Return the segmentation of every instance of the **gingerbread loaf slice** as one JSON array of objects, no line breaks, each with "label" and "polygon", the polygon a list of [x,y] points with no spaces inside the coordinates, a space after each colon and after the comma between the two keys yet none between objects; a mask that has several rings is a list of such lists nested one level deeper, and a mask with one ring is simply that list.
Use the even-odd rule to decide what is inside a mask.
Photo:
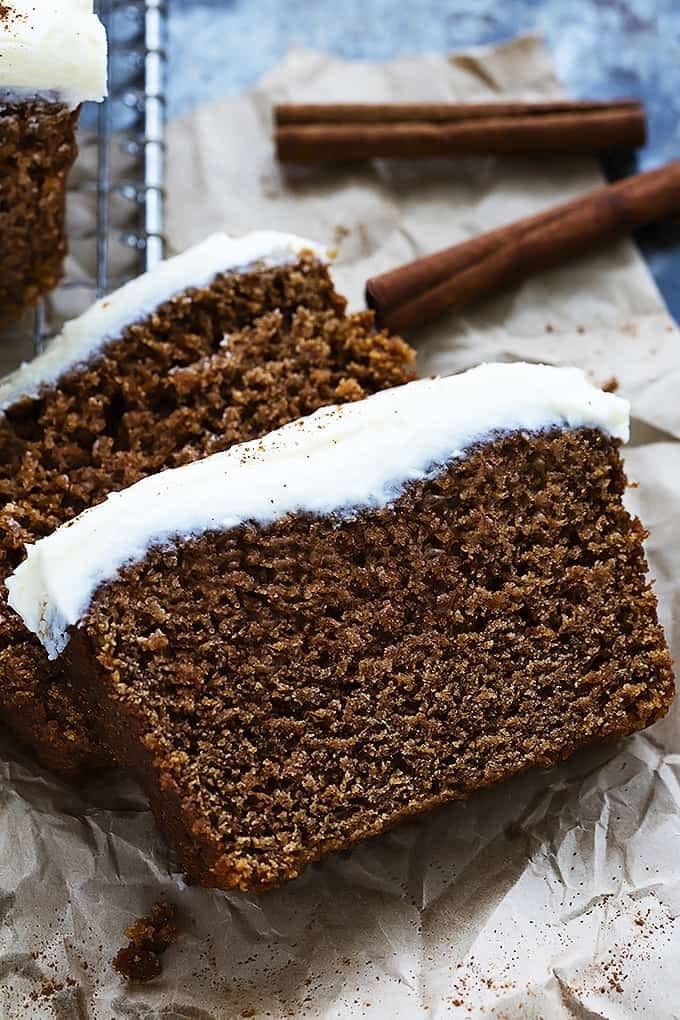
[{"label": "gingerbread loaf slice", "polygon": [[0,331],[59,282],[66,248],[65,225],[66,180],[77,154],[76,129],[81,104],[86,100],[101,101],[107,91],[107,45],[105,31],[88,0],[52,0],[36,4],[35,0],[9,0],[0,4],[0,238]]},{"label": "gingerbread loaf slice", "polygon": [[[113,492],[165,468],[174,467],[266,433],[325,404],[355,399],[413,378],[413,352],[402,340],[374,331],[370,315],[346,316],[344,301],[333,288],[321,250],[301,238],[260,231],[237,240],[219,234],[126,286],[68,325],[48,351],[0,384],[0,580],[23,560],[24,547]],[[0,584],[0,718],[49,765],[66,773],[102,761],[102,754],[57,667],[49,663],[39,643],[7,605],[4,587]]]},{"label": "gingerbread loaf slice", "polygon": [[516,364],[483,366],[457,377],[415,382],[349,406],[324,409],[256,441],[142,482],[112,497],[29,549],[27,559],[8,581],[11,602],[53,658],[61,653],[102,737],[146,788],[157,818],[190,878],[210,886],[258,891],[295,876],[310,862],[408,818],[535,766],[549,766],[592,742],[619,737],[648,725],[667,710],[673,695],[672,667],[646,573],[642,526],[622,505],[625,478],[618,447],[629,431],[627,402],[591,387],[578,370]]}]

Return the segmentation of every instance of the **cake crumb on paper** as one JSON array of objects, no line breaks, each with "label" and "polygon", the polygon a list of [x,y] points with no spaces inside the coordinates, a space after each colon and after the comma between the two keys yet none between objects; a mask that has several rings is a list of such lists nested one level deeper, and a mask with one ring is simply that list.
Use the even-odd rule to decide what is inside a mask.
[{"label": "cake crumb on paper", "polygon": [[162,968],[161,956],[165,951],[177,938],[176,909],[174,905],[166,901],[157,901],[147,916],[141,918],[125,929],[124,935],[130,940],[128,946],[120,949],[113,961],[113,968],[128,981],[138,983],[149,981],[160,975]]}]

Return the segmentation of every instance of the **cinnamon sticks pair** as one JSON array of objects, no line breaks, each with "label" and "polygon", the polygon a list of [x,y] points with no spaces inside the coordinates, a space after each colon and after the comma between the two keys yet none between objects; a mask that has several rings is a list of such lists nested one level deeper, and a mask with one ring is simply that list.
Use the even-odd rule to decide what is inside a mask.
[{"label": "cinnamon sticks pair", "polygon": [[544,269],[554,267],[646,224],[680,211],[680,159],[658,169],[639,174],[612,185],[600,188],[576,199],[486,233],[367,280],[366,303],[375,310],[378,324],[398,332],[411,329],[435,319],[445,311],[462,309],[483,298],[491,297],[509,286],[516,285]]},{"label": "cinnamon sticks pair", "polygon": [[443,103],[431,104],[285,104],[275,107],[275,139],[278,158],[284,162],[352,161],[394,157],[410,158],[476,154],[553,154],[596,152],[612,149],[631,149],[644,145],[646,134],[644,110],[639,102],[628,100],[575,102],[566,100],[549,102],[470,104]]}]

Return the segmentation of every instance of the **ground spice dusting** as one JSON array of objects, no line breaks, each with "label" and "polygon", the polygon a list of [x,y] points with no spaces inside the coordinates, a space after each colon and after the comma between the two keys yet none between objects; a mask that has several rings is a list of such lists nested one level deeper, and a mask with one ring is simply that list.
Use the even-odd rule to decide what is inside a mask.
[{"label": "ground spice dusting", "polygon": [[10,5],[5,3],[0,3],[0,19],[7,21],[14,20],[26,20],[26,15],[16,11],[15,8]]},{"label": "ground spice dusting", "polygon": [[60,982],[51,980],[46,980],[40,988],[30,993],[29,998],[31,1002],[37,1002],[41,1000],[50,999],[64,988],[64,984]]},{"label": "ground spice dusting", "polygon": [[176,939],[178,934],[175,922],[176,916],[176,907],[166,901],[157,901],[147,916],[140,918],[127,928],[124,933],[129,940],[128,946],[120,949],[113,961],[113,968],[128,981],[138,983],[150,981],[162,973],[162,955]]}]

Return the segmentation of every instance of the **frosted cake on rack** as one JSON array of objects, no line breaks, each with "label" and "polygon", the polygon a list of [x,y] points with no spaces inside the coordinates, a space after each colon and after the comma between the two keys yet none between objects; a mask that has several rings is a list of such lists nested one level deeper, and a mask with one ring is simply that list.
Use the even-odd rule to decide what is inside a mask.
[{"label": "frosted cake on rack", "polygon": [[65,223],[66,180],[77,154],[76,129],[80,106],[86,100],[101,101],[107,90],[107,44],[104,27],[93,12],[92,0],[9,0],[0,3],[0,228],[0,330],[7,325],[58,283],[66,250]]},{"label": "frosted cake on rack", "polygon": [[[4,578],[24,559],[25,547],[109,494],[163,469],[175,467],[264,434],[323,405],[354,400],[413,378],[414,353],[401,339],[374,330],[371,312],[347,316],[344,299],[334,291],[323,252],[316,244],[290,235],[259,231],[236,240],[219,234],[128,284],[67,325],[47,351],[0,383],[0,579]],[[0,717],[50,765],[65,772],[102,761],[101,753],[58,670],[6,602],[4,587],[0,587]]]},{"label": "frosted cake on rack", "polygon": [[327,407],[264,438],[146,480],[119,492],[30,548],[26,559],[8,582],[10,601],[53,659],[61,654],[102,738],[145,787],[162,828],[192,880],[224,888],[262,889],[297,875],[308,863],[409,817],[535,766],[549,766],[589,743],[618,737],[647,726],[667,710],[674,693],[670,659],[646,575],[642,527],[621,504],[625,478],[618,447],[628,434],[628,404],[590,385],[579,370],[520,364],[484,365],[459,376],[410,383],[343,407]]}]

